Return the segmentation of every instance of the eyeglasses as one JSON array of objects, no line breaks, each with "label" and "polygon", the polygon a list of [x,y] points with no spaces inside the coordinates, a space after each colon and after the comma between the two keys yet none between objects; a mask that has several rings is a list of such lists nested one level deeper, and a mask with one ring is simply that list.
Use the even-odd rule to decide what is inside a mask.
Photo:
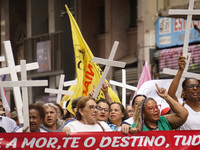
[{"label": "eyeglasses", "polygon": [[98,105],[97,110],[102,111],[104,110],[104,112],[109,112],[109,109],[107,108],[103,108],[99,106]]},{"label": "eyeglasses", "polygon": [[97,109],[97,105],[89,105],[90,110],[92,110],[92,111],[96,109]]},{"label": "eyeglasses", "polygon": [[155,111],[155,109],[160,109],[161,107],[161,105],[156,105],[154,106],[150,106],[149,105],[148,110],[152,112],[153,111]]},{"label": "eyeglasses", "polygon": [[200,89],[200,84],[188,84],[190,85],[186,85],[185,87],[191,89],[193,89],[195,87],[198,89]]}]

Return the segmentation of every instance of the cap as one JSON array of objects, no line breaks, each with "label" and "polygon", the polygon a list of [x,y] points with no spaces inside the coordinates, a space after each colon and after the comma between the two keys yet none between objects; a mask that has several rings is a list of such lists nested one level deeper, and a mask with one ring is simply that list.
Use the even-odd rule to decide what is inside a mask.
[{"label": "cap", "polygon": [[14,111],[12,112],[11,113],[11,118],[13,119],[17,117],[17,113],[18,112]]},{"label": "cap", "polygon": [[167,107],[161,110],[161,116],[162,116],[169,112],[171,109],[170,107]]}]

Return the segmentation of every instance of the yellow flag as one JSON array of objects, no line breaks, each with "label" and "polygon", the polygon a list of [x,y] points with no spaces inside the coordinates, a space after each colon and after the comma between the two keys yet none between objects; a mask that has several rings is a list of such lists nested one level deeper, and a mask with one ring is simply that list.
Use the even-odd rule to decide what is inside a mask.
[{"label": "yellow flag", "polygon": [[[90,49],[84,39],[76,22],[74,18],[68,8],[67,5],[65,5],[67,12],[69,16],[71,26],[73,43],[74,49],[76,67],[77,79],[77,85],[72,86],[68,89],[75,92],[72,96],[67,96],[67,95],[62,98],[61,105],[62,106],[63,101],[68,101],[69,99],[73,99],[82,96],[87,96],[90,94],[88,93],[92,91],[94,84],[96,88],[103,72],[102,71],[98,64],[92,62],[93,57],[94,57]],[[113,101],[120,102],[119,98],[118,97],[115,92],[111,89],[110,84],[108,84],[109,86],[108,91]],[[97,98],[98,101],[101,98],[105,98],[103,93],[101,90]],[[71,109],[71,102],[69,102],[67,109],[68,110],[73,113]]]}]

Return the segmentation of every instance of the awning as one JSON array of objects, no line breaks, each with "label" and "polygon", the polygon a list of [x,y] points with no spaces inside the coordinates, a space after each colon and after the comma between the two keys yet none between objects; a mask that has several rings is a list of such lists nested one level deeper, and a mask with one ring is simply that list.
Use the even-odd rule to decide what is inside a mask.
[{"label": "awning", "polygon": [[[187,15],[169,15],[168,12],[169,9],[188,9],[189,5],[189,2],[188,4],[175,6],[170,6],[172,7],[162,9],[158,11],[159,18],[160,17],[167,17],[176,18],[180,18],[187,19]],[[196,1],[195,3],[194,1],[194,8],[192,9],[200,9],[200,1]],[[200,20],[200,14],[198,15],[194,15],[192,16],[192,20]]]}]

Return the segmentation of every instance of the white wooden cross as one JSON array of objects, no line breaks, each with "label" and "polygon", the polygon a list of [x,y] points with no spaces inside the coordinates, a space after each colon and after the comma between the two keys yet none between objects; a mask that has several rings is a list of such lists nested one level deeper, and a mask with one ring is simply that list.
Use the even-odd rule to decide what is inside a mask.
[{"label": "white wooden cross", "polygon": [[73,85],[77,84],[77,80],[73,80],[64,82],[65,75],[61,75],[60,78],[59,86],[58,89],[55,89],[45,88],[45,93],[48,93],[57,94],[57,98],[56,103],[60,104],[62,94],[63,95],[73,95],[74,92],[73,91],[69,91],[63,90],[63,85],[64,87]]},{"label": "white wooden cross", "polygon": [[[46,86],[48,85],[48,81],[46,80],[39,80],[27,81],[26,62],[25,60],[21,60],[20,62],[21,68],[21,81],[8,81],[0,82],[0,87],[22,87],[23,103],[23,113],[24,125],[24,129],[29,126],[29,116],[28,99],[28,91],[27,87],[40,86]],[[21,95],[21,93],[17,93],[20,95]]]},{"label": "white wooden cross", "polygon": [[[170,9],[168,13],[171,15],[178,15],[176,14],[183,15],[187,15],[187,23],[186,27],[184,40],[183,53],[182,55],[186,57],[187,59],[188,52],[188,48],[189,38],[190,30],[192,19],[192,15],[198,15],[200,14],[200,10],[193,10],[194,2],[194,0],[190,0],[189,3],[189,8],[188,10],[180,9]],[[194,77],[198,79],[199,79],[199,74],[189,73],[187,72],[189,64],[189,62],[191,54],[189,54],[189,59],[188,57],[187,63],[181,78],[179,82],[178,89],[176,93],[176,94],[179,99],[181,96],[181,85],[185,77]],[[178,70],[174,70],[165,68],[163,69],[163,73],[172,75],[176,75],[177,71]]]},{"label": "white wooden cross", "polygon": [[122,69],[122,83],[112,80],[110,80],[110,84],[117,86],[122,87],[122,104],[126,109],[126,89],[132,90],[133,91],[137,91],[137,87],[136,87],[129,85],[126,84],[126,70],[124,69]]},{"label": "white wooden cross", "polygon": [[119,44],[119,42],[115,41],[114,43],[109,57],[107,61],[107,59],[97,58],[99,57],[93,57],[92,62],[98,63],[101,64],[106,65],[106,66],[104,70],[100,80],[98,84],[96,89],[95,90],[95,94],[94,92],[93,98],[95,98],[96,99],[99,93],[103,83],[104,82],[109,70],[111,66],[116,67],[124,68],[126,64],[125,62],[113,61],[117,48]]},{"label": "white wooden cross", "polygon": [[192,15],[198,15],[200,14],[200,10],[193,10],[194,2],[194,0],[189,0],[189,6],[188,10],[182,9],[169,9],[169,12],[167,12],[171,15],[187,15],[187,23],[185,33],[184,41],[183,52],[183,56],[187,57],[188,46],[189,40],[190,29],[192,20]]},{"label": "white wooden cross", "polygon": [[[21,70],[21,69],[20,65],[16,66],[15,65],[10,41],[4,41],[4,45],[7,59],[8,65],[8,67],[6,68],[1,68],[0,71],[0,75],[9,74],[11,75],[11,80],[14,81],[18,81],[17,72],[20,72]],[[14,96],[15,104],[17,109],[18,119],[20,124],[23,124],[24,122],[22,114],[22,99],[19,87],[13,87]],[[39,64],[37,62],[35,63],[26,64],[27,71],[28,70],[39,69]]]},{"label": "white wooden cross", "polygon": [[5,57],[4,56],[0,56],[0,62],[1,62],[5,61]]}]

